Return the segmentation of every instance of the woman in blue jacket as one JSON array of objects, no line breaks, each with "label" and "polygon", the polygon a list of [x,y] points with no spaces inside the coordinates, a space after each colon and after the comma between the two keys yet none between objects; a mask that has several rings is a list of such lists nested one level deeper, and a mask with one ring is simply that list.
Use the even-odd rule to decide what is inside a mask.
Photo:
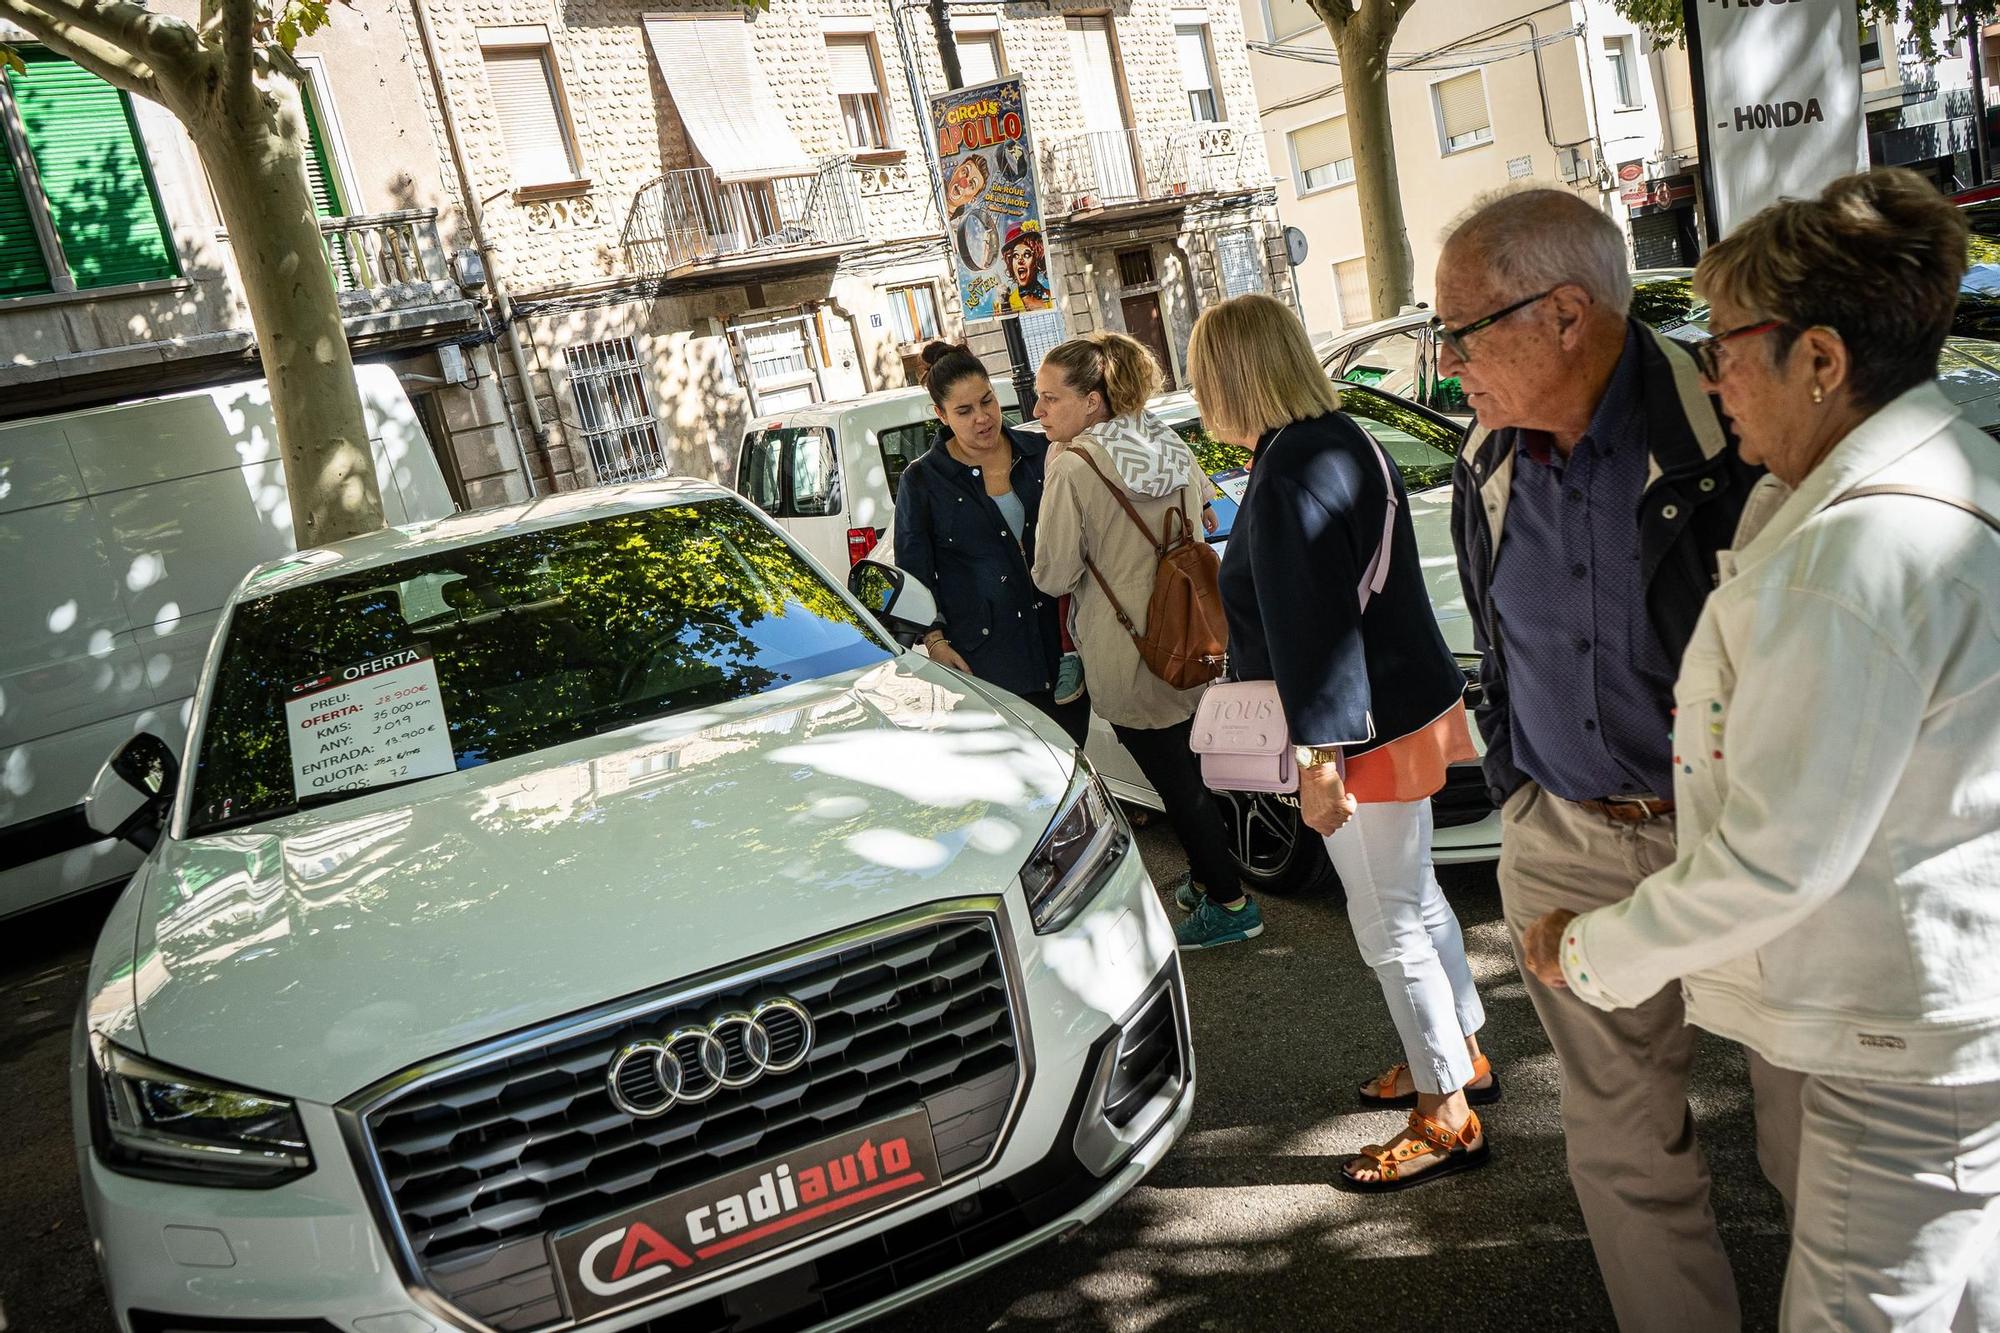
[{"label": "woman in blue jacket", "polygon": [[925,382],[942,428],[931,448],[904,471],[896,489],[895,564],[931,588],[941,617],[924,641],[933,659],[1016,693],[1049,714],[1082,746],[1089,725],[1087,696],[1059,706],[1054,700],[1061,646],[1057,599],[1040,592],[1030,575],[1044,478],[1046,436],[1006,427],[987,370],[967,349],[936,341],[924,348]]},{"label": "woman in blue jacket", "polygon": [[1474,1036],[1485,1020],[1456,919],[1431,865],[1431,795],[1442,786],[1447,764],[1473,755],[1462,699],[1465,682],[1435,623],[1400,477],[1370,436],[1338,410],[1339,400],[1290,308],[1267,296],[1250,295],[1223,302],[1202,315],[1191,337],[1189,369],[1207,428],[1220,439],[1254,450],[1254,462],[1220,573],[1232,678],[1273,681],[1296,747],[1302,817],[1324,840],[1342,882],[1359,950],[1380,981],[1406,1060],[1359,1088],[1364,1105],[1414,1106],[1407,1129],[1387,1145],[1370,1145],[1343,1166],[1339,1184],[1365,1193],[1398,1189],[1484,1162],[1488,1148],[1471,1102],[1496,1100],[1499,1088]]}]

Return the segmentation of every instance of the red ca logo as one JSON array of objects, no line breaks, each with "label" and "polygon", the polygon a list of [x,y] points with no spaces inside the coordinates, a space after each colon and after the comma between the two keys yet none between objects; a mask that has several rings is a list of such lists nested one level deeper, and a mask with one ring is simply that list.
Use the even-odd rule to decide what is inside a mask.
[{"label": "red ca logo", "polygon": [[[596,1295],[611,1297],[668,1275],[676,1268],[691,1268],[695,1262],[684,1251],[644,1223],[635,1223],[628,1227],[611,1232],[593,1242],[585,1251],[579,1265],[579,1277],[585,1287]],[[615,1246],[620,1247],[607,1279],[598,1276],[598,1259]]]}]

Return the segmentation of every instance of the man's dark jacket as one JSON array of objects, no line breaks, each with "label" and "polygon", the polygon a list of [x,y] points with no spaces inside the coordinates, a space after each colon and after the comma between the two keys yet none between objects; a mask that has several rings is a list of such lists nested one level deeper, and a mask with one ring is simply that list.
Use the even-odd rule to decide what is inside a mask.
[{"label": "man's dark jacket", "polygon": [[[1687,351],[1634,320],[1639,335],[1641,388],[1649,461],[1648,481],[1634,518],[1648,618],[1670,660],[1678,665],[1716,578],[1716,552],[1730,546],[1744,503],[1761,470],[1743,462]],[[1486,746],[1484,769],[1491,797],[1498,805],[1529,779],[1515,764],[1505,653],[1490,589],[1521,431],[1510,428],[1489,432],[1474,428],[1463,446],[1453,474],[1453,529],[1459,571],[1481,658],[1481,697],[1475,712]]]},{"label": "man's dark jacket", "polygon": [[939,627],[978,678],[1023,695],[1052,690],[1061,653],[1058,600],[1041,593],[1031,576],[1048,441],[1043,433],[1002,428],[1013,449],[1010,480],[1027,516],[1022,538],[1017,542],[977,471],[953,458],[940,431],[929,450],[906,468],[897,484],[894,563],[931,589],[940,611]]}]

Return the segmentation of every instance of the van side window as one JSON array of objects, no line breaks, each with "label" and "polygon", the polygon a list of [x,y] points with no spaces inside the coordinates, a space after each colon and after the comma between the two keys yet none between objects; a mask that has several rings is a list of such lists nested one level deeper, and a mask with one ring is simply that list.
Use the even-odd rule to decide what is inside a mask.
[{"label": "van side window", "polygon": [[767,514],[777,515],[782,505],[784,439],[774,432],[759,432],[746,438],[738,468],[737,483],[739,493]]},{"label": "van side window", "polygon": [[832,431],[818,427],[779,427],[747,434],[740,457],[737,482],[739,493],[764,512],[776,518],[813,517],[838,513],[842,506],[840,466]]},{"label": "van side window", "polygon": [[927,451],[937,427],[933,421],[921,421],[888,428],[877,432],[877,439],[891,500],[895,499],[901,475],[908,465]]}]

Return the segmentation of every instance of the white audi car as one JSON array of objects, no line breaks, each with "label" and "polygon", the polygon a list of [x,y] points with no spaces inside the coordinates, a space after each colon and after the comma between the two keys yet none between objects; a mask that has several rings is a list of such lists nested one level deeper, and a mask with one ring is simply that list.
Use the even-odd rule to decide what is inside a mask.
[{"label": "white audi car", "polygon": [[676,481],[570,495],[370,535],[253,570],[225,609],[196,696],[184,772],[161,740],[137,737],[109,762],[86,803],[93,826],[151,848],[97,944],[73,1052],[76,1159],[111,1303],[121,1329],[401,1333],[453,1330],[836,1328],[858,1323],[1089,1221],[1135,1185],[1187,1124],[1195,1078],[1173,936],[1116,807],[1061,733],[1034,711],[901,646],[934,615],[926,592],[889,570],[865,568],[866,607],[752,508],[717,486]]}]

